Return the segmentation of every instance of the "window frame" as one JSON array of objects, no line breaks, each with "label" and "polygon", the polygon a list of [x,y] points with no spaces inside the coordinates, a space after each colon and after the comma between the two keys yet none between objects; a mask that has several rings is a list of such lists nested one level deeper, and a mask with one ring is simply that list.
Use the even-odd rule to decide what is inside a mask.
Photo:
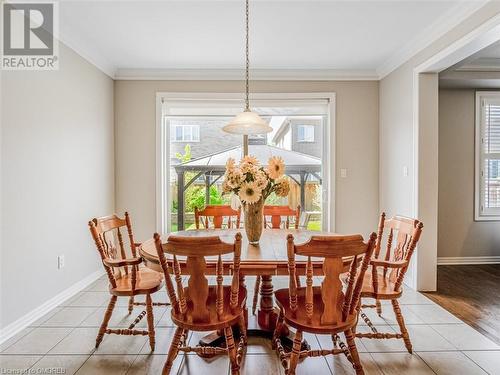
[{"label": "window frame", "polygon": [[[315,127],[314,125],[306,124],[297,124],[297,143],[314,143],[315,141]],[[304,139],[299,139],[299,135],[300,133],[299,128],[300,128],[303,127],[305,131],[305,129],[312,129],[312,140]],[[304,130],[304,135],[306,134]]]},{"label": "window frame", "polygon": [[[485,123],[483,105],[486,100],[491,100],[498,101],[500,106],[500,91],[476,91],[475,110],[475,163],[474,172],[475,178],[474,201],[474,221],[500,221],[500,208],[492,208],[484,209],[484,185],[485,181],[484,176],[484,165],[485,153],[482,146],[483,142],[483,138]],[[497,159],[500,160],[500,155]]]},{"label": "window frame", "polygon": [[[170,233],[165,229],[170,227],[170,217],[167,213],[171,212],[170,201],[168,194],[168,187],[170,183],[169,171],[170,167],[170,150],[169,131],[165,118],[168,108],[168,103],[179,101],[207,100],[244,102],[244,95],[239,93],[189,92],[174,92],[156,91],[156,98],[156,179],[156,230],[163,235]],[[284,102],[299,100],[306,102],[319,100],[326,102],[326,124],[323,128],[321,145],[324,153],[322,163],[323,182],[322,201],[324,205],[323,228],[331,232],[336,232],[336,173],[336,158],[334,145],[336,145],[336,92],[308,92],[304,93],[296,92],[280,93],[253,93],[252,100],[257,101],[261,100],[267,103],[275,101]]]},{"label": "window frame", "polygon": [[[179,143],[187,143],[192,142],[196,143],[200,142],[201,138],[200,125],[196,124],[177,124],[172,126],[171,132],[175,135],[175,139],[172,139],[172,142]],[[191,139],[185,139],[185,129],[189,127],[191,130]],[[177,139],[177,130],[178,128],[182,128],[182,139]],[[193,135],[196,134],[197,132],[198,138],[199,139],[193,139]],[[193,132],[194,129],[197,129],[197,131]]]}]

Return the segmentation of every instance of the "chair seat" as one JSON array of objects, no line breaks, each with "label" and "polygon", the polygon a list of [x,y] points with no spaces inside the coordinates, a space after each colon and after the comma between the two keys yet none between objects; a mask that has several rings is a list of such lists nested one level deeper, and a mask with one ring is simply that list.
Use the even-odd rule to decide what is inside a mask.
[{"label": "chair seat", "polygon": [[217,296],[216,285],[208,286],[208,294],[206,307],[209,315],[204,318],[194,318],[194,313],[193,304],[189,296],[189,287],[185,287],[184,291],[186,298],[187,306],[187,310],[184,316],[178,315],[172,308],[172,319],[175,324],[182,328],[197,331],[210,331],[218,329],[223,325],[228,326],[236,324],[246,304],[247,293],[246,288],[240,286],[238,294],[238,301],[237,308],[231,312],[230,303],[231,286],[223,286],[223,313],[220,319],[217,316],[216,304]]},{"label": "chair seat", "polygon": [[305,301],[306,287],[297,288],[297,304],[299,307],[296,312],[296,316],[294,317],[289,305],[289,289],[286,288],[275,291],[276,302],[284,312],[284,319],[286,323],[297,329],[312,333],[325,334],[331,334],[339,332],[343,332],[350,328],[355,326],[357,322],[357,313],[350,314],[345,321],[339,321],[335,324],[325,324],[321,323],[321,317],[323,313],[324,305],[321,294],[321,288],[318,286],[313,287],[313,315],[311,320],[308,319],[305,309]]},{"label": "chair seat", "polygon": [[112,288],[110,284],[110,293],[117,296],[128,296],[153,293],[161,289],[163,285],[163,277],[161,273],[145,268],[140,268],[137,274],[136,287],[134,291],[132,291],[132,275],[130,269],[128,274],[122,276],[116,279],[116,288]]},{"label": "chair seat", "polygon": [[402,289],[395,291],[395,282],[391,281],[389,276],[384,276],[382,270],[380,269],[377,270],[377,277],[378,285],[376,293],[373,287],[373,279],[371,270],[371,266],[366,272],[364,276],[362,289],[361,296],[366,297],[380,299],[392,299],[400,297],[402,293]]}]

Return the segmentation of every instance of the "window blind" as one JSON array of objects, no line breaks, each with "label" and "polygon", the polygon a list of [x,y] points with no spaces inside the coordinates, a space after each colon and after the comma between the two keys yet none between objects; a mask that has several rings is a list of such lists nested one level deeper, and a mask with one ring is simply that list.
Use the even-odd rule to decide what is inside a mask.
[{"label": "window blind", "polygon": [[480,152],[480,201],[480,214],[485,216],[494,215],[500,215],[500,94],[496,97],[487,97],[481,99],[481,129]]}]

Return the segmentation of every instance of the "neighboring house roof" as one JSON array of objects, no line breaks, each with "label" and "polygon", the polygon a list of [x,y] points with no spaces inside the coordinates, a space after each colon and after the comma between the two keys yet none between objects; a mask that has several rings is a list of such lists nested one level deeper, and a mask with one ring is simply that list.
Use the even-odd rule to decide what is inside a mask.
[{"label": "neighboring house roof", "polygon": [[[257,158],[262,165],[267,165],[268,159],[274,156],[281,157],[284,161],[287,173],[308,172],[321,172],[321,159],[313,156],[294,151],[285,150],[271,145],[249,145],[249,154]],[[242,146],[238,146],[224,151],[193,160],[174,166],[177,171],[193,170],[200,171],[225,171],[225,165],[228,159],[232,158],[238,161],[242,156]]]}]

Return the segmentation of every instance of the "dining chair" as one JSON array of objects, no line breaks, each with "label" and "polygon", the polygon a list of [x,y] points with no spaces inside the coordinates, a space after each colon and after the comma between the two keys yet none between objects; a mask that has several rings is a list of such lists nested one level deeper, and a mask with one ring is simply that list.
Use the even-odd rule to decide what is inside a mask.
[{"label": "dining chair", "polygon": [[[299,226],[300,214],[300,204],[295,210],[287,206],[273,205],[265,205],[263,209],[263,213],[265,221],[265,227],[274,229],[283,228],[288,229],[290,226],[290,219],[293,218],[293,225],[296,230]],[[285,217],[286,221],[282,221],[283,217]],[[266,220],[270,216],[270,221]]]},{"label": "dining chair", "polygon": [[[159,234],[154,234],[154,239],[143,243],[141,247],[155,246],[166,283],[168,295],[172,304],[171,319],[177,327],[171,343],[162,374],[169,374],[173,363],[179,351],[187,353],[194,352],[200,355],[210,355],[227,354],[231,363],[231,374],[239,374],[240,364],[247,341],[244,311],[246,300],[246,289],[239,284],[240,276],[241,234],[237,233],[233,244],[222,242],[218,236],[204,237],[191,237],[169,236],[166,243],[162,244]],[[189,330],[194,331],[222,331],[225,336],[226,347],[200,346],[190,347],[185,343]],[[206,257],[211,257],[215,263],[216,285],[210,285],[206,277],[207,266]],[[232,253],[232,263],[229,270],[232,274],[231,285],[223,285],[223,255],[226,262]],[[183,287],[179,258],[185,258],[185,271],[188,275],[187,287]],[[238,325],[240,333],[240,340],[236,349],[232,326]]]},{"label": "dining chair", "polygon": [[[295,210],[287,206],[271,205],[265,205],[263,209],[264,221],[264,228],[280,229],[279,228],[289,229],[290,225],[290,218],[294,218],[293,225],[295,229],[299,229],[300,209],[300,204]],[[261,277],[257,275],[254,287],[254,293],[252,303],[252,314],[255,315],[257,306],[261,283]],[[300,277],[297,273],[297,282],[300,287]],[[282,221],[282,217],[286,217],[286,221]],[[271,218],[270,222],[267,221],[267,217]]]},{"label": "dining chair", "polygon": [[[202,225],[206,229],[212,227],[216,229],[221,229],[224,224],[229,228],[240,228],[241,207],[236,210],[232,209],[230,205],[208,205],[201,210],[195,207],[195,223],[196,229],[200,229],[200,220]],[[224,218],[228,220],[224,223]]]},{"label": "dining chair", "polygon": [[[415,219],[400,216],[396,216],[387,220],[384,211],[379,218],[378,234],[373,258],[370,262],[370,271],[365,274],[361,297],[375,299],[375,304],[364,304],[360,308],[375,308],[380,317],[382,313],[381,300],[390,300],[400,331],[396,333],[382,333],[378,331],[368,317],[362,310],[360,315],[372,332],[366,333],[356,333],[356,337],[372,339],[403,339],[408,352],[412,354],[412,345],[399,304],[398,299],[403,295],[403,282],[413,254],[422,233],[423,223]],[[388,231],[385,252],[381,254],[381,248],[386,229]]]},{"label": "dining chair", "polygon": [[[96,339],[96,348],[98,348],[105,334],[132,335],[148,335],[151,351],[155,346],[155,338],[153,306],[169,305],[165,303],[153,303],[151,295],[163,287],[162,273],[139,267],[143,259],[137,255],[136,247],[141,244],[134,242],[130,215],[126,211],[124,218],[113,215],[93,219],[88,223],[91,234],[94,240],[109,281],[109,290],[111,297]],[[112,329],[108,327],[118,297],[129,297],[128,310],[130,315],[135,305],[145,306],[145,311],[141,312],[132,324],[126,329]],[[122,228],[126,228],[131,253],[128,255],[125,248],[123,236],[121,232]],[[146,315],[148,330],[136,330],[135,327]],[[138,295],[145,295],[145,302],[135,302],[134,297]]]},{"label": "dining chair", "polygon": [[[364,374],[354,339],[353,330],[357,323],[359,311],[358,307],[363,279],[375,246],[376,234],[372,233],[366,244],[361,235],[336,236],[312,236],[308,242],[299,245],[295,244],[293,235],[289,234],[287,238],[288,265],[289,275],[289,288],[281,289],[274,292],[280,311],[273,339],[273,345],[277,351],[286,374],[295,374],[299,359],[309,357],[344,354],[352,364],[357,374]],[[303,332],[331,335],[332,339],[333,349],[301,350]],[[285,353],[280,340],[280,333],[284,324],[296,329],[291,353]],[[296,256],[306,259],[306,287],[297,287],[296,280]],[[323,258],[323,271],[324,277],[320,286],[313,286],[313,272],[312,257],[316,261]],[[345,271],[349,272],[347,284],[344,292],[341,276]],[[339,338],[339,333],[344,333],[347,345]]]}]

